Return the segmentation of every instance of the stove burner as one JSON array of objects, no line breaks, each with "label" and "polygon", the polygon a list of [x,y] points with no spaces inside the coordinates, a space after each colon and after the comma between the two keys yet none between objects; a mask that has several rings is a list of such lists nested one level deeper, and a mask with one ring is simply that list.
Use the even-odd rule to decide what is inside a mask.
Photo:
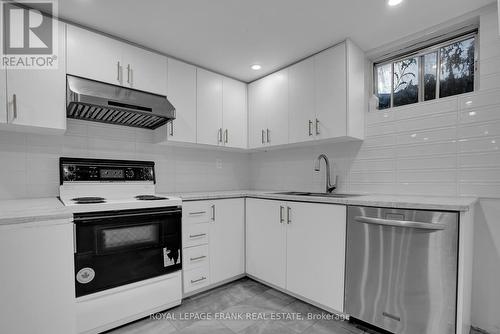
[{"label": "stove burner", "polygon": [[138,200],[163,200],[167,199],[166,197],[162,197],[153,195],[139,195],[134,197]]},{"label": "stove burner", "polygon": [[79,197],[77,198],[73,198],[72,201],[73,201],[77,204],[90,204],[105,203],[105,199],[101,197]]}]

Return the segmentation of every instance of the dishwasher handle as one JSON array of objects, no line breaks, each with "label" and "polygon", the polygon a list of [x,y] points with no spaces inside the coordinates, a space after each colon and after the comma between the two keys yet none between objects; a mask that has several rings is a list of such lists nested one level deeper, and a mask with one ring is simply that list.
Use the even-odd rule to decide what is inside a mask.
[{"label": "dishwasher handle", "polygon": [[434,223],[428,223],[412,221],[407,221],[395,220],[376,218],[361,216],[354,217],[354,221],[361,223],[378,225],[395,227],[410,228],[426,230],[434,231],[445,230],[448,226],[444,224]]}]

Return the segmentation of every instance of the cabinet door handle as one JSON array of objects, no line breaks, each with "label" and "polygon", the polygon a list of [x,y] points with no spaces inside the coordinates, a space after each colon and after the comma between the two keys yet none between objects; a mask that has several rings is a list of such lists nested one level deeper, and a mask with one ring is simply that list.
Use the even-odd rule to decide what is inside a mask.
[{"label": "cabinet door handle", "polygon": [[119,60],[117,63],[117,81],[121,83],[121,65]]},{"label": "cabinet door handle", "polygon": [[13,117],[12,121],[13,121],[17,119],[17,98],[16,94],[13,94]]},{"label": "cabinet door handle", "polygon": [[224,143],[226,143],[227,145],[228,141],[228,129],[225,129],[224,134]]},{"label": "cabinet door handle", "polygon": [[262,129],[262,132],[261,139],[263,145],[265,142],[265,133],[264,129]]},{"label": "cabinet door handle", "polygon": [[197,256],[199,257],[190,258],[190,261],[195,261],[203,259],[207,257],[208,256]]},{"label": "cabinet door handle", "polygon": [[131,67],[129,63],[127,66],[127,83],[129,83],[130,85],[131,81]]},{"label": "cabinet door handle", "polygon": [[76,228],[76,224],[73,223],[73,242],[74,254],[78,253],[77,252],[77,245]]},{"label": "cabinet door handle", "polygon": [[270,131],[268,128],[266,132],[267,139],[267,143],[270,143]]},{"label": "cabinet door handle", "polygon": [[223,142],[222,135],[222,128],[219,128],[218,131],[218,136],[217,134],[218,138],[218,143],[222,143]]},{"label": "cabinet door handle", "polygon": [[190,238],[196,238],[206,236],[206,233],[200,233],[202,234],[189,235]]},{"label": "cabinet door handle", "polygon": [[199,215],[204,214],[207,212],[205,211],[198,211],[196,212],[190,212],[189,215]]},{"label": "cabinet door handle", "polygon": [[215,222],[216,216],[216,208],[215,204],[211,206],[212,211],[212,215],[211,219],[214,223]]},{"label": "cabinet door handle", "polygon": [[170,123],[170,136],[173,136],[174,134],[174,123],[173,119]]},{"label": "cabinet door handle", "polygon": [[190,281],[192,284],[206,280],[206,279],[207,278],[202,276],[201,278],[194,280],[190,280]]},{"label": "cabinet door handle", "polygon": [[312,120],[309,120],[308,123],[308,132],[309,136],[312,136],[313,135],[312,130],[312,122],[313,124]]},{"label": "cabinet door handle", "polygon": [[318,118],[317,119],[316,117],[315,122],[316,135],[319,135],[320,133],[320,122]]},{"label": "cabinet door handle", "polygon": [[291,208],[289,207],[287,207],[287,224],[290,224],[292,222],[291,217]]},{"label": "cabinet door handle", "polygon": [[282,206],[280,206],[280,224],[283,224],[284,222],[284,207]]}]

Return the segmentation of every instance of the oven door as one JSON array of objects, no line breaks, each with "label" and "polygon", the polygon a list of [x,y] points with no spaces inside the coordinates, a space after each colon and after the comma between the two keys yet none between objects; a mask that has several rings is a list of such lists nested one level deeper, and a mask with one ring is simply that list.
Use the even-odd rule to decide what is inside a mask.
[{"label": "oven door", "polygon": [[76,293],[77,297],[176,271],[182,269],[181,258],[181,209],[129,210],[114,212],[81,214],[75,215],[76,233],[75,275]]}]

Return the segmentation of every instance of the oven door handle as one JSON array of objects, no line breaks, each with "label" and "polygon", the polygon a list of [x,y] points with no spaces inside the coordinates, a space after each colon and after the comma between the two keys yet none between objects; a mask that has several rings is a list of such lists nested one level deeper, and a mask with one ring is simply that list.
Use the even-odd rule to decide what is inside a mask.
[{"label": "oven door handle", "polygon": [[180,210],[176,210],[174,211],[159,211],[151,212],[143,213],[145,212],[139,213],[130,213],[126,214],[108,215],[99,216],[87,217],[78,217],[74,218],[74,222],[79,222],[93,220],[111,219],[116,218],[122,218],[142,216],[163,215],[168,215],[180,213],[182,212]]},{"label": "oven door handle", "polygon": [[434,223],[428,223],[412,221],[391,220],[387,219],[375,218],[370,217],[358,216],[354,218],[354,221],[361,223],[378,225],[394,227],[411,228],[426,230],[434,231],[445,230],[448,226],[444,224]]}]

